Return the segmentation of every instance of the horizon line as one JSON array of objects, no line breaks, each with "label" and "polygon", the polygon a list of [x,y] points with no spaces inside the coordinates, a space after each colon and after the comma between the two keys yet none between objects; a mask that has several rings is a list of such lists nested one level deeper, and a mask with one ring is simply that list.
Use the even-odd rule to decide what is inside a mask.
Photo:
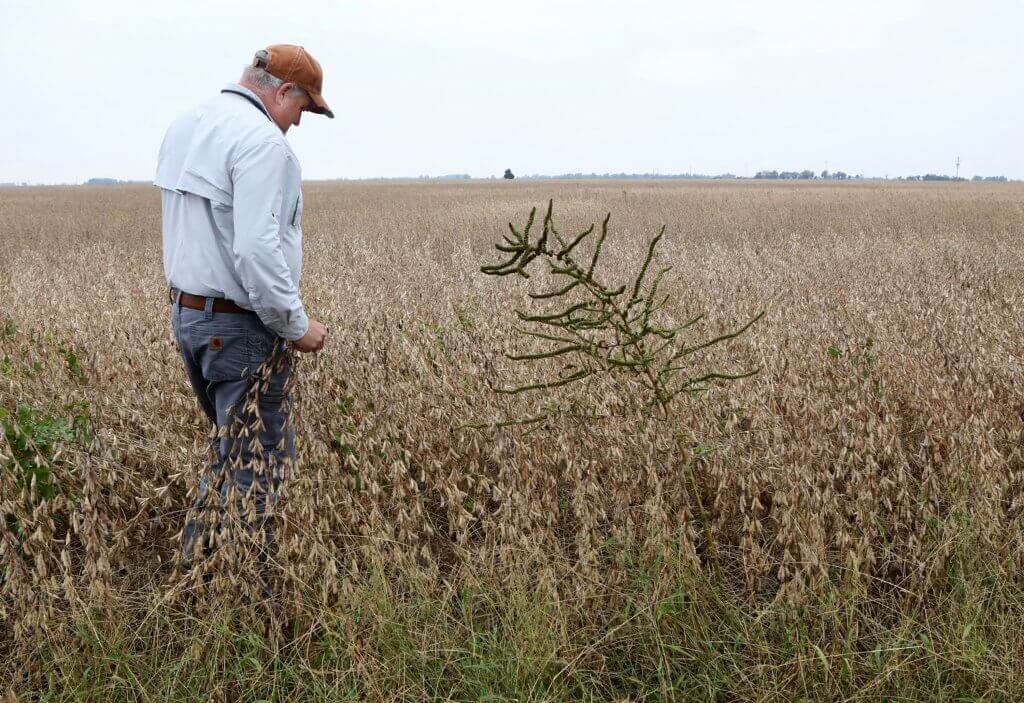
[{"label": "horizon line", "polygon": [[[854,180],[863,181],[889,181],[970,182],[975,179],[990,182],[1019,182],[1024,179],[1008,177],[1001,174],[991,175],[973,174],[969,176],[953,176],[942,173],[911,174],[902,176],[850,174],[841,170],[828,172],[828,177],[807,169],[800,171],[780,171],[773,169],[762,169],[754,175],[746,176],[728,172],[717,174],[692,173],[622,172],[568,172],[556,174],[537,174],[517,175],[509,179],[500,175],[478,176],[462,173],[452,173],[439,175],[397,176],[383,176],[304,178],[302,182],[431,181],[551,180],[777,180],[832,181]],[[153,181],[148,179],[120,179],[108,177],[92,177],[83,181],[52,181],[48,182],[10,181],[0,181],[0,187],[48,187],[96,185],[153,185]],[[809,172],[812,176],[802,176]],[[770,176],[760,174],[776,174]]]}]

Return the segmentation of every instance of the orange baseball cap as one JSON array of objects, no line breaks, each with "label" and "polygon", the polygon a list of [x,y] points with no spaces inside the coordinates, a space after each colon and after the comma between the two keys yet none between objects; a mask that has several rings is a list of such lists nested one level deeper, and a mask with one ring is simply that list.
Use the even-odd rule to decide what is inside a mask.
[{"label": "orange baseball cap", "polygon": [[322,96],[323,73],[320,64],[301,46],[286,44],[277,44],[266,47],[266,57],[259,51],[253,61],[253,66],[263,68],[269,73],[282,81],[294,83],[308,92],[315,106],[311,111],[333,118],[334,114],[330,109]]}]

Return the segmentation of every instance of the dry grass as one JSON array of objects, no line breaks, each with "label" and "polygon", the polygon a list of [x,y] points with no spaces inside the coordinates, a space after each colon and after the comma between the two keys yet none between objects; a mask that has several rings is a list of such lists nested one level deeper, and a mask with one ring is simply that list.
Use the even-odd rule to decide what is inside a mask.
[{"label": "dry grass", "polygon": [[[556,609],[568,603],[596,629],[635,594],[636,562],[664,565],[647,582],[653,593],[669,592],[683,577],[703,579],[749,609],[820,604],[837,593],[881,622],[949,603],[953,574],[984,573],[988,589],[1016,588],[1022,570],[1024,318],[1024,188],[1014,185],[525,182],[456,184],[349,183],[306,185],[304,302],[332,331],[323,354],[299,359],[296,390],[299,457],[282,505],[277,574],[282,606],[299,631],[364,593],[374,574],[402,575],[435,595],[516,583]],[[0,661],[22,661],[43,647],[59,652],[96,613],[142,614],[205,588],[170,575],[184,512],[198,480],[206,429],[169,336],[155,188],[0,189],[0,326],[0,407],[13,414],[18,403],[38,445],[18,450],[10,433],[0,443],[7,467],[0,472],[0,642]],[[536,282],[489,279],[478,271],[504,227],[551,197],[561,229],[570,233],[612,211],[608,267],[635,272],[648,238],[667,224],[661,256],[675,267],[663,283],[676,321],[707,311],[702,337],[735,327],[763,308],[768,314],[750,332],[697,362],[717,368],[763,368],[759,376],[678,403],[669,419],[652,419],[635,408],[636,389],[627,376],[510,399],[489,387],[548,374],[504,359],[502,351],[518,346],[510,313]],[[592,423],[568,412],[542,425],[478,431],[463,425],[539,414],[546,403],[610,416]],[[52,496],[17,482],[35,453],[51,474]],[[870,675],[852,673],[848,689],[882,693]],[[215,582],[237,595],[241,577],[224,567]],[[806,672],[799,654],[780,656],[788,672]],[[374,675],[358,657],[352,669],[364,683]],[[782,698],[798,691],[773,669]],[[659,640],[658,671],[673,668]],[[402,698],[367,687],[364,698]],[[816,644],[807,661],[834,656]],[[992,650],[992,661],[1009,661],[1015,653]],[[572,667],[602,667],[582,655]],[[858,643],[823,635],[814,642]],[[670,693],[662,676],[655,695]]]}]

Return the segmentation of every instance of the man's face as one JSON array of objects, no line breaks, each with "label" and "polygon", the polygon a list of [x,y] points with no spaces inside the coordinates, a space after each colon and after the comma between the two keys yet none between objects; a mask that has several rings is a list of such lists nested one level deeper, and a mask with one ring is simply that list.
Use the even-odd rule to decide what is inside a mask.
[{"label": "man's face", "polygon": [[293,83],[284,83],[275,90],[272,107],[268,109],[274,121],[285,134],[292,125],[298,126],[303,112],[309,110],[314,107],[312,100],[304,91],[298,89],[292,90]]}]

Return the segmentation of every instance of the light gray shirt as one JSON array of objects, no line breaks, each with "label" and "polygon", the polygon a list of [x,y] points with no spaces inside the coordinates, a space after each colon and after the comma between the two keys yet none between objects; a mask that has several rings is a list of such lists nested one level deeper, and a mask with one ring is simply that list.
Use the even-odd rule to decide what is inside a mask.
[{"label": "light gray shirt", "polygon": [[255,311],[264,324],[278,335],[293,341],[306,333],[309,322],[298,293],[302,260],[302,215],[301,168],[293,151],[255,93],[232,83],[220,95],[178,117],[169,128],[161,146],[154,185],[161,187],[163,252],[166,279],[171,286],[190,294],[227,298],[244,308]]}]

